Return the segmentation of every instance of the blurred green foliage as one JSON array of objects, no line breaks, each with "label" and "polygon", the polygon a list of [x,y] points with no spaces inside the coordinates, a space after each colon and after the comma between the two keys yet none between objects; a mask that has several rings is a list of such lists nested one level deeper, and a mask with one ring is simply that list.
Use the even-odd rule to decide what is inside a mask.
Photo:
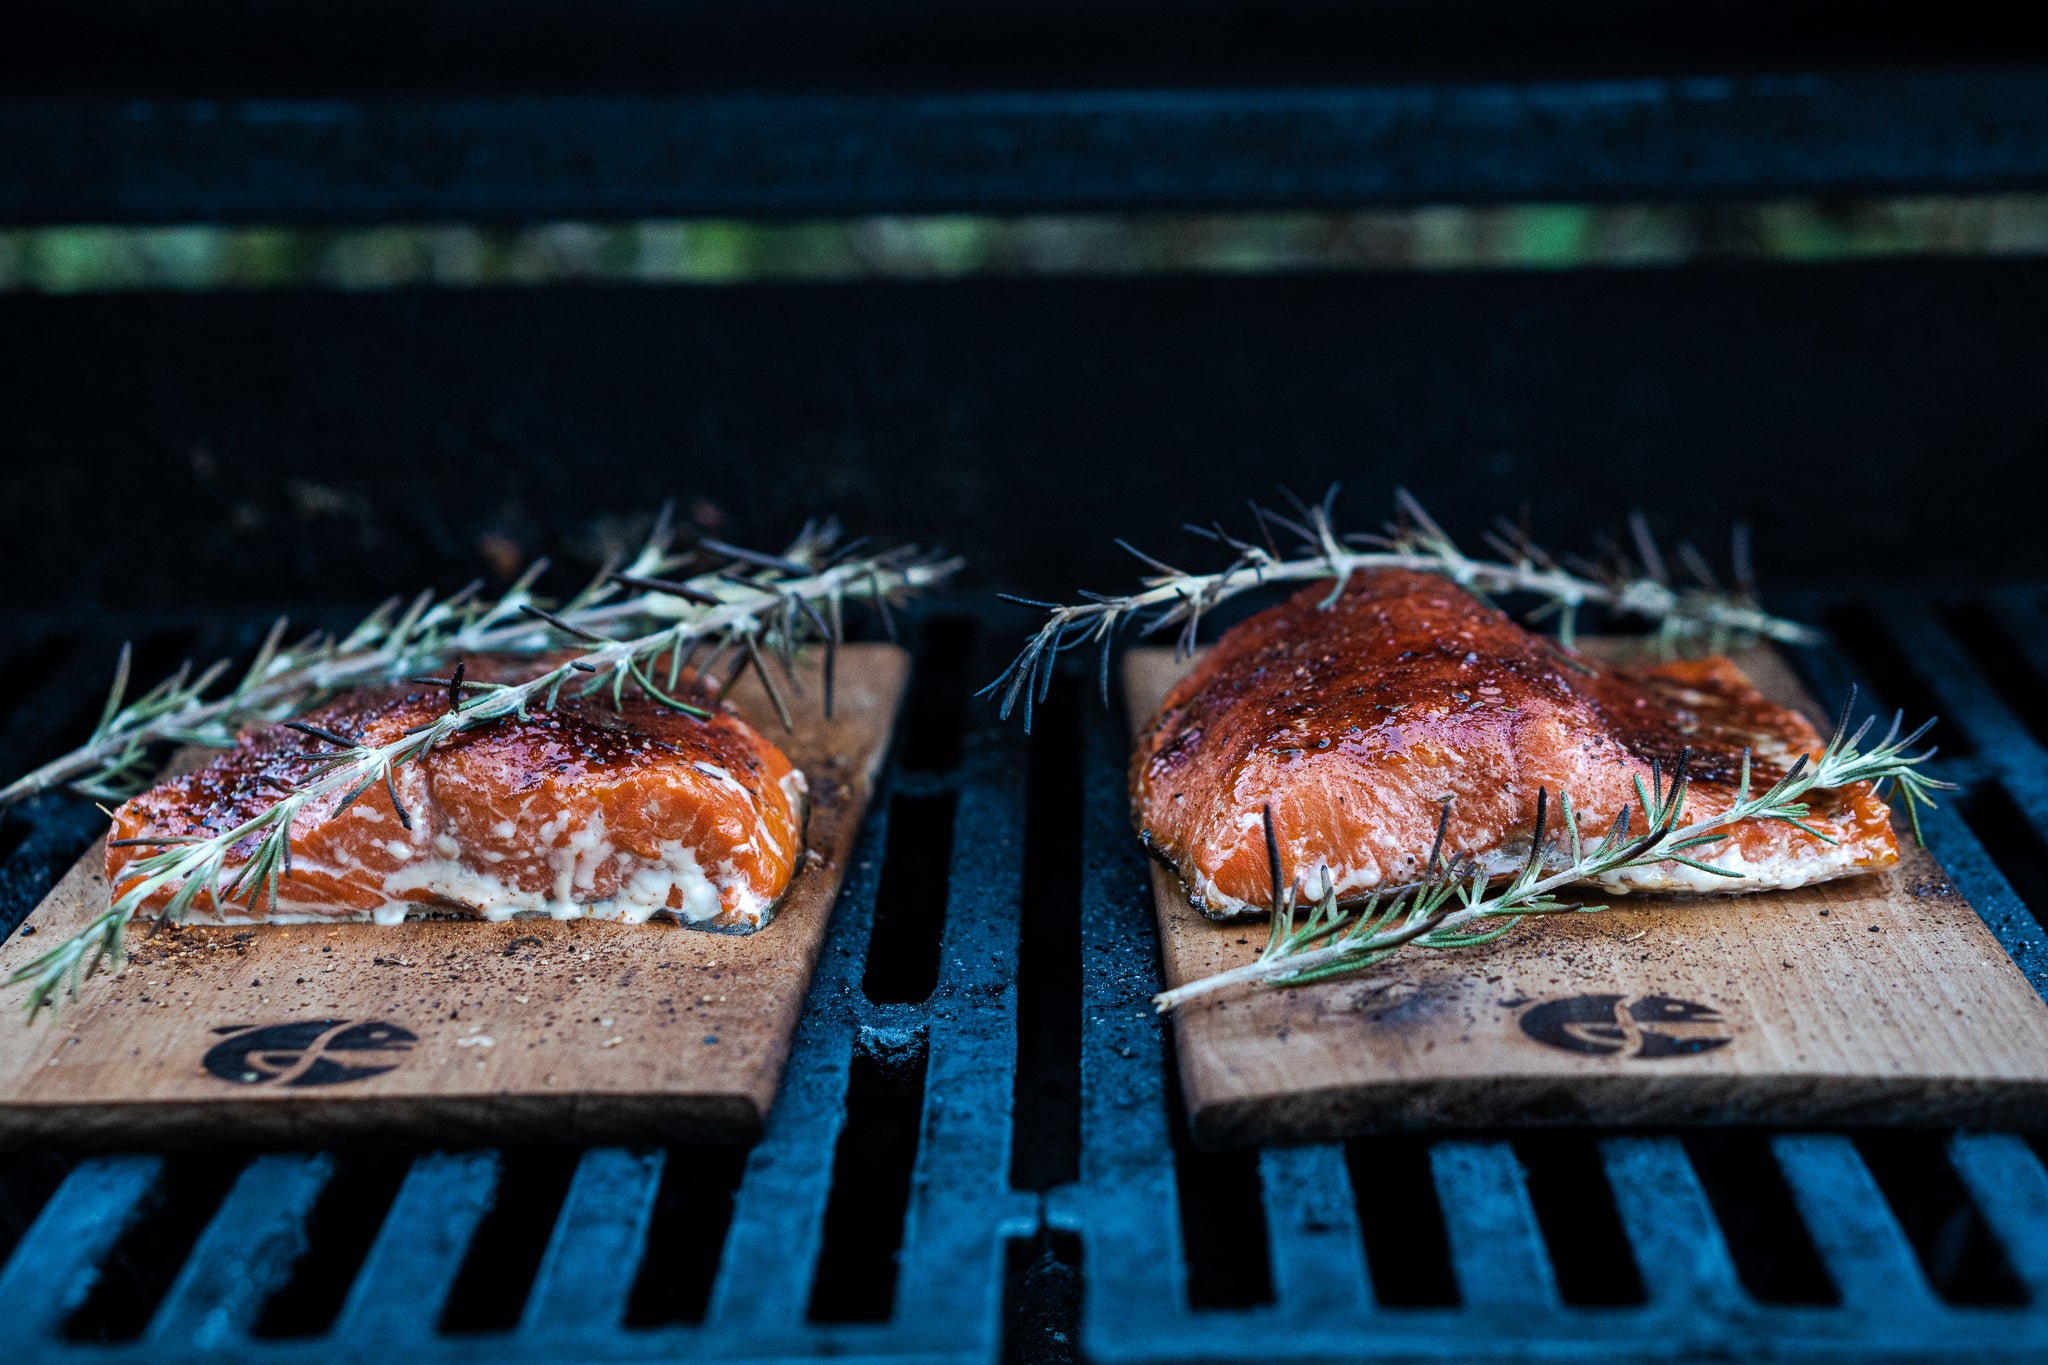
[{"label": "blurred green foliage", "polygon": [[397,225],[362,228],[64,226],[0,230],[0,289],[62,293],[97,290],[521,285],[571,281],[716,284],[748,281],[958,277],[985,274],[1123,274],[1368,269],[1556,268],[1664,264],[1703,259],[1825,260],[1901,254],[2037,254],[2048,250],[2048,194],[1992,197],[1660,205],[1524,205],[1369,210],[1341,213],[883,217],[789,224],[708,220],[546,224],[537,226]]}]

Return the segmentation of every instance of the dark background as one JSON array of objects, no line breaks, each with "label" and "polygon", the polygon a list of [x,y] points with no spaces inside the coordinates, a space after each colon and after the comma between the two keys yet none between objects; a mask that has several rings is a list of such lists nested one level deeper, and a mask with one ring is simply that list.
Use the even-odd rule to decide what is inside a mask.
[{"label": "dark background", "polygon": [[1130,583],[1137,568],[1110,543],[1117,534],[1186,564],[1207,562],[1180,522],[1218,518],[1243,529],[1245,499],[1345,482],[1344,522],[1371,530],[1403,483],[1470,540],[1492,515],[1521,513],[1557,548],[1582,548],[1640,507],[1667,538],[1692,537],[1720,561],[1732,522],[1751,519],[1767,579],[1968,579],[2048,573],[2036,470],[2048,445],[2048,262],[1911,261],[1820,266],[1722,265],[1673,270],[749,286],[10,298],[0,304],[14,352],[0,380],[9,451],[0,509],[15,593],[39,603],[120,605],[354,597],[495,576],[537,552],[579,569],[629,542],[662,499],[755,544],[776,544],[808,516],[838,514],[857,532],[943,545],[970,556],[966,589],[1058,594]]}]

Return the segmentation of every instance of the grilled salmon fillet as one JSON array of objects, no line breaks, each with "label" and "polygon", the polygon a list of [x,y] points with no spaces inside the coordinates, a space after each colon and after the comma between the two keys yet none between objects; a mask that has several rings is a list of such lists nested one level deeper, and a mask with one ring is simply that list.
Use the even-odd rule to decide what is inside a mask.
[{"label": "grilled salmon fillet", "polygon": [[[451,912],[498,920],[524,915],[601,918],[636,923],[658,914],[708,928],[747,931],[766,923],[803,859],[804,779],[787,758],[696,678],[685,675],[673,695],[712,711],[709,721],[677,713],[628,688],[620,710],[606,694],[460,733],[396,773],[409,830],[381,784],[341,811],[338,797],[309,805],[293,822],[291,868],[276,905],[214,904],[202,893],[192,918],[213,922],[359,920],[396,924],[409,913]],[[259,813],[305,773],[309,759],[334,751],[320,740],[280,725],[252,731],[199,770],[165,782],[117,809],[110,841],[226,831]],[[355,689],[300,719],[370,744],[387,743],[443,713],[448,691],[421,685]],[[535,661],[471,659],[469,677],[510,681],[539,672]],[[152,849],[109,845],[105,871],[114,895],[124,889],[123,869]],[[159,914],[172,895],[166,886],[140,912]],[[251,850],[241,847],[230,860],[223,888]]]},{"label": "grilled salmon fillet", "polygon": [[[1654,761],[1667,779],[1689,749],[1687,823],[1734,805],[1743,749],[1752,751],[1753,794],[1763,793],[1802,754],[1820,755],[1822,740],[1804,716],[1765,700],[1726,658],[1581,672],[1504,614],[1440,578],[1399,570],[1360,575],[1326,608],[1330,584],[1316,585],[1230,629],[1172,690],[1133,754],[1130,783],[1134,820],[1150,851],[1180,874],[1193,904],[1215,919],[1268,908],[1272,893],[1261,811],[1270,804],[1285,874],[1314,896],[1327,874],[1346,903],[1420,881],[1446,799],[1450,801],[1444,852],[1467,867],[1507,876],[1528,858],[1539,788],[1569,797],[1590,840],[1628,804],[1633,830],[1645,829],[1634,781],[1650,786]],[[1740,874],[1732,880],[1668,862],[1600,877],[1603,891],[1740,892],[1797,886],[1892,865],[1899,856],[1887,806],[1865,785],[1810,793],[1810,824],[1837,841],[1831,845],[1781,821],[1748,821],[1687,855]],[[1567,848],[1546,838],[1546,864],[1568,866]]]}]

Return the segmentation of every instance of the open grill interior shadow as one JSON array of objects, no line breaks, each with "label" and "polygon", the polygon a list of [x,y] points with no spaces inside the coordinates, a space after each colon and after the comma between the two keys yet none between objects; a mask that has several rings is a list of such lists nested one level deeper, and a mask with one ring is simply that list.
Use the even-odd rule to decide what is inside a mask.
[{"label": "open grill interior shadow", "polygon": [[973,689],[966,669],[975,634],[974,623],[967,618],[940,616],[927,620],[922,626],[914,671],[903,710],[903,737],[898,761],[905,770],[915,772],[945,772],[957,766],[960,761],[965,699]]},{"label": "open grill interior shadow", "polygon": [[1838,1291],[1820,1260],[1764,1133],[1748,1130],[1706,1130],[1687,1134],[1682,1141],[1728,1246],[1741,1284],[1753,1299],[1766,1304],[1831,1305],[1839,1301]]},{"label": "open grill interior shadow", "polygon": [[64,1336],[70,1340],[106,1343],[133,1340],[144,1331],[207,1224],[212,1220],[248,1158],[216,1152],[189,1152],[170,1155],[154,1192],[154,1205],[116,1241],[90,1294],[64,1323]]},{"label": "open grill interior shadow", "polygon": [[1986,680],[2039,744],[2048,745],[2048,689],[1998,617],[1982,602],[1973,601],[1949,605],[1938,612],[1942,623],[1971,657]]},{"label": "open grill interior shadow", "polygon": [[0,1267],[4,1267],[22,1237],[71,1169],[72,1160],[53,1150],[38,1148],[0,1157]]},{"label": "open grill interior shadow", "polygon": [[1016,1239],[1007,1244],[1001,1365],[1073,1365],[1077,1360],[1081,1283],[1079,1238],[1069,1233],[1049,1232],[1028,1240]]},{"label": "open grill interior shadow", "polygon": [[322,1192],[307,1222],[307,1251],[292,1268],[289,1281],[268,1299],[251,1333],[260,1339],[320,1336],[332,1326],[411,1165],[412,1153],[393,1150],[371,1150],[341,1154],[335,1173]]},{"label": "open grill interior shadow", "polygon": [[748,1148],[731,1145],[691,1144],[669,1148],[644,1250],[624,1319],[629,1328],[702,1322],[732,1217],[734,1198],[746,1166]]},{"label": "open grill interior shadow", "polygon": [[438,1325],[444,1333],[475,1333],[508,1330],[517,1325],[581,1155],[573,1147],[506,1150],[495,1204],[478,1225]]},{"label": "open grill interior shadow", "polygon": [[927,1055],[921,1046],[899,1055],[880,1056],[864,1051],[856,1053],[850,1068],[845,1121],[835,1148],[830,1194],[808,1313],[813,1322],[886,1321],[891,1315],[905,1220],[918,1150]]},{"label": "open grill interior shadow", "polygon": [[1030,752],[1017,992],[1018,1051],[1014,1093],[1011,1186],[1038,1192],[1078,1178],[1080,1141],[1081,967],[1080,920],[1083,780],[1077,680],[1061,672],[1036,714]]},{"label": "open grill interior shadow", "polygon": [[1555,1273],[1560,1296],[1566,1304],[1592,1306],[1637,1304],[1645,1301],[1643,1287],[1594,1137],[1586,1133],[1555,1132],[1523,1135],[1514,1141],[1515,1152],[1525,1167],[1529,1193]]},{"label": "open grill interior shadow", "polygon": [[932,794],[898,794],[891,799],[884,866],[875,899],[874,922],[861,986],[870,1002],[912,1004],[924,1001],[936,986],[945,919],[956,797],[951,791]]},{"label": "open grill interior shadow", "polygon": [[2002,784],[1988,781],[1975,785],[1960,804],[1961,813],[2015,893],[2038,922],[2048,925],[2048,845]]},{"label": "open grill interior shadow", "polygon": [[1425,1140],[1413,1135],[1388,1135],[1352,1140],[1344,1148],[1375,1301],[1386,1307],[1440,1307],[1457,1305],[1461,1298],[1451,1262],[1444,1221]]},{"label": "open grill interior shadow", "polygon": [[[1933,690],[1870,609],[1856,602],[1830,608],[1822,614],[1823,625],[1880,695],[1883,706],[1904,711],[1906,727],[1915,727],[1931,717],[1940,717],[1943,711]],[[1949,757],[1966,757],[1976,749],[1968,734],[1950,717],[1934,728],[1929,738]],[[1824,703],[1839,704],[1839,698],[1823,698]]]},{"label": "open grill interior shadow", "polygon": [[1979,1306],[2019,1306],[2028,1302],[2028,1295],[2013,1272],[2002,1249],[1948,1159],[1941,1133],[1895,1129],[1858,1134],[1855,1144],[1912,1245],[1931,1286],[1941,1298],[1953,1304]]},{"label": "open grill interior shadow", "polygon": [[1192,1308],[1241,1308],[1270,1302],[1274,1298],[1257,1150],[1208,1151],[1196,1146],[1188,1129],[1170,1028],[1165,1043],[1166,1094],[1189,1302]]}]

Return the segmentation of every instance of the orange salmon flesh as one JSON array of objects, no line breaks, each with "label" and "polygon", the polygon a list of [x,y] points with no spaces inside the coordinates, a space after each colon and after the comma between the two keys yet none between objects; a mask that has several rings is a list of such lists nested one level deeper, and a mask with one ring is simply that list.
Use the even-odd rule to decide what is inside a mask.
[{"label": "orange salmon flesh", "polygon": [[[1418,883],[1448,799],[1444,853],[1458,865],[1508,876],[1529,857],[1539,789],[1547,789],[1555,834],[1559,797],[1567,793],[1590,842],[1630,805],[1632,830],[1646,829],[1634,782],[1650,788],[1654,761],[1666,782],[1689,750],[1685,824],[1728,810],[1735,802],[1743,750],[1752,754],[1752,795],[1764,793],[1803,753],[1818,758],[1823,741],[1804,716],[1764,699],[1726,658],[1580,671],[1507,616],[1440,578],[1399,570],[1360,575],[1326,608],[1330,584],[1315,585],[1230,629],[1173,688],[1134,752],[1129,783],[1134,820],[1149,849],[1181,876],[1193,904],[1215,919],[1267,909],[1272,894],[1262,812],[1270,804],[1285,875],[1312,897],[1330,880],[1343,903]],[[1888,809],[1868,785],[1809,793],[1810,824],[1836,841],[1831,844],[1782,821],[1747,821],[1686,855],[1738,874],[1729,879],[1670,862],[1603,874],[1602,891],[1737,893],[1802,885],[1894,865],[1899,856]],[[1569,864],[1568,841],[1545,836],[1544,862],[1555,870]]]}]

